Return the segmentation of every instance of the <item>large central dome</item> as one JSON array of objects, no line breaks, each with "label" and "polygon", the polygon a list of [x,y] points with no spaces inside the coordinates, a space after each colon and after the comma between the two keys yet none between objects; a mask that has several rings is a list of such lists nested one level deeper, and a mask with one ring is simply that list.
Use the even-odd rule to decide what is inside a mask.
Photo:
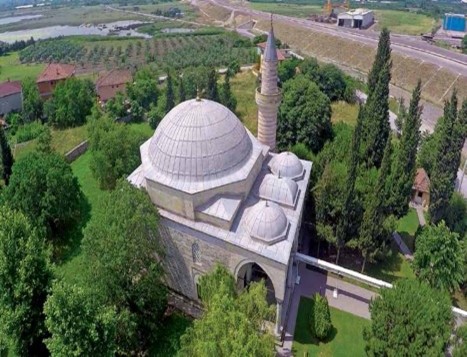
[{"label": "large central dome", "polygon": [[229,175],[238,170],[248,161],[252,153],[252,140],[241,122],[228,108],[216,102],[204,99],[192,99],[179,104],[166,115],[157,128],[150,142],[148,152],[151,163],[158,175],[164,176],[164,181],[173,183],[182,181],[186,183],[203,182],[219,179]]}]

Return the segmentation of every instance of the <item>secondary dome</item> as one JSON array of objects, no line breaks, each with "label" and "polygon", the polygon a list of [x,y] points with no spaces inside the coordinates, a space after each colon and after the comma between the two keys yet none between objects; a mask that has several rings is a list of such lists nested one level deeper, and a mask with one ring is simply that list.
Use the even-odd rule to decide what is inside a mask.
[{"label": "secondary dome", "polygon": [[292,179],[296,179],[300,178],[303,174],[304,169],[302,164],[296,155],[290,152],[282,152],[271,159],[269,166],[273,174],[277,176],[284,177]]},{"label": "secondary dome", "polygon": [[192,99],[179,104],[166,115],[157,128],[149,144],[148,155],[152,165],[157,173],[165,177],[164,182],[171,183],[182,181],[189,184],[199,182],[205,183],[209,181],[222,178],[240,169],[249,159],[252,153],[252,141],[240,120],[226,107],[216,102],[204,99]]},{"label": "secondary dome", "polygon": [[265,201],[260,201],[254,205],[248,213],[245,222],[246,227],[249,234],[253,239],[259,240],[269,245],[273,244],[282,240],[286,237],[288,226],[288,221],[286,216],[281,207],[279,207],[276,203]]},{"label": "secondary dome", "polygon": [[259,198],[265,199],[273,201],[277,203],[292,207],[295,205],[298,195],[298,186],[296,182],[288,178],[284,177],[280,178],[276,176],[271,174],[266,174],[259,188]]}]

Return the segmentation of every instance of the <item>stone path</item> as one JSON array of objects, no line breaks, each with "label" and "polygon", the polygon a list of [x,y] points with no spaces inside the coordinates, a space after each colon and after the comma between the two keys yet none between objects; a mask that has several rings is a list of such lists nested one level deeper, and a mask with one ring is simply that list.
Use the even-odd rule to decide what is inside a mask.
[{"label": "stone path", "polygon": [[397,232],[393,232],[392,236],[394,240],[398,246],[400,251],[405,257],[405,258],[409,260],[413,260],[413,254],[402,239],[399,233]]},{"label": "stone path", "polygon": [[417,205],[415,207],[417,214],[420,226],[422,226],[422,227],[426,225],[426,222],[424,214],[423,208]]},{"label": "stone path", "polygon": [[[286,328],[283,346],[278,349],[278,355],[286,357],[292,356],[292,348],[293,338],[300,299],[301,296],[309,297],[318,292],[326,296],[330,306],[367,319],[370,319],[369,307],[369,303],[373,297],[377,296],[376,293],[343,281],[341,279],[332,277],[314,270],[310,270],[306,268],[306,264],[300,263],[299,268],[300,282],[295,288],[292,299],[289,316],[287,323]],[[337,298],[332,297],[336,286],[338,290]]]}]

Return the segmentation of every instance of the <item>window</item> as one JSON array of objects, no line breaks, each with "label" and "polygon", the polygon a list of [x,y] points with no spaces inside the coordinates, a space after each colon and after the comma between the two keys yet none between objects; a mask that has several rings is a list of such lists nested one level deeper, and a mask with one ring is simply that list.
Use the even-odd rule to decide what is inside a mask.
[{"label": "window", "polygon": [[193,243],[192,248],[192,253],[193,263],[197,264],[201,264],[201,255],[199,246],[197,243]]}]

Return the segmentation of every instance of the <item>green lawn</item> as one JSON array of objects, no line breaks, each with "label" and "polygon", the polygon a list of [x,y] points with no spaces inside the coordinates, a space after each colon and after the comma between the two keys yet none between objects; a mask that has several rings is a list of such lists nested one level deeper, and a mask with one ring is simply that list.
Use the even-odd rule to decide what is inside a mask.
[{"label": "green lawn", "polygon": [[414,252],[415,246],[415,234],[419,226],[419,222],[416,210],[412,208],[410,208],[406,216],[402,217],[398,222],[397,231],[399,233],[406,244],[411,251]]},{"label": "green lawn", "polygon": [[351,125],[355,125],[357,118],[358,114],[359,106],[358,104],[350,104],[344,101],[332,102],[331,105],[332,111],[331,120],[333,124],[340,122],[343,122]]},{"label": "green lawn", "polygon": [[253,135],[257,135],[257,107],[254,95],[256,88],[256,76],[251,71],[238,73],[231,81],[231,85],[232,91],[237,100],[237,107],[236,112],[239,117],[245,126],[251,131]]},{"label": "green lawn", "polygon": [[13,80],[22,80],[28,77],[36,78],[42,71],[45,67],[45,64],[21,64],[19,60],[18,52],[14,52],[4,56],[0,56],[0,81]]},{"label": "green lawn", "polygon": [[422,33],[430,32],[432,28],[435,24],[436,20],[428,16],[411,12],[392,10],[374,10],[377,23],[377,30],[386,27],[391,31],[395,33],[414,35],[419,35]]},{"label": "green lawn", "polygon": [[308,317],[311,312],[311,298],[301,297],[297,317],[293,344],[292,348],[294,356],[300,357],[305,356],[317,356],[324,357],[328,356],[339,357],[350,357],[365,356],[364,349],[365,344],[362,335],[363,328],[370,325],[370,321],[340,310],[330,307],[331,319],[334,328],[327,342],[322,343],[316,340],[309,331]]}]

